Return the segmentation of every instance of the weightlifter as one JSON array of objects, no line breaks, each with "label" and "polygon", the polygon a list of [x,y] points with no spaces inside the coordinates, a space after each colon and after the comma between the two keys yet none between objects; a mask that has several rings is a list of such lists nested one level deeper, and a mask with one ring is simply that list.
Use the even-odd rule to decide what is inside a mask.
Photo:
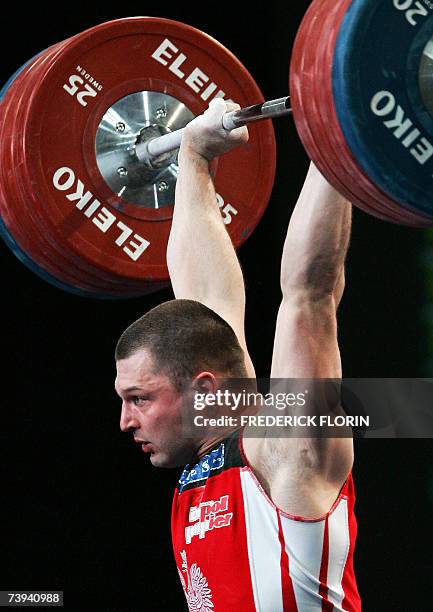
[{"label": "weightlifter", "polygon": [[[130,326],[122,335],[116,347],[117,376],[116,389],[122,400],[121,431],[131,432],[156,467],[185,466],[174,495],[172,511],[172,534],[175,559],[190,610],[205,612],[253,611],[270,612],[340,610],[355,612],[361,609],[353,568],[356,527],[352,476],[353,446],[351,438],[293,437],[288,430],[277,436],[250,437],[249,426],[222,435],[196,433],[187,438],[182,434],[184,398],[189,389],[205,394],[216,394],[223,379],[256,377],[244,334],[245,292],[241,269],[221,216],[210,171],[211,160],[248,141],[247,127],[227,132],[221,126],[222,115],[233,106],[217,99],[185,128],[179,155],[179,166],[173,222],[166,256],[176,299],[157,306]],[[282,300],[276,326],[271,375],[273,379],[340,379],[342,374],[337,337],[336,312],[344,289],[344,266],[351,226],[351,207],[311,165],[290,222],[281,261]]]}]

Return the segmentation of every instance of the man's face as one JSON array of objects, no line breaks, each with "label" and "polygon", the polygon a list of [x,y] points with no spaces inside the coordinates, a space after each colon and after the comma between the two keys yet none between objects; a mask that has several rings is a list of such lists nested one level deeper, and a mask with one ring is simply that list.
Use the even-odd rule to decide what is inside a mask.
[{"label": "man's face", "polygon": [[151,463],[157,467],[174,467],[181,466],[191,461],[196,449],[192,440],[185,439],[182,433],[182,421],[181,412],[183,397],[174,387],[168,377],[161,373],[155,373],[152,356],[148,350],[140,350],[128,358],[117,361],[117,376],[115,384],[116,391],[122,400],[122,407],[120,425],[122,431],[132,433],[136,442],[142,445],[143,451],[150,454]]}]

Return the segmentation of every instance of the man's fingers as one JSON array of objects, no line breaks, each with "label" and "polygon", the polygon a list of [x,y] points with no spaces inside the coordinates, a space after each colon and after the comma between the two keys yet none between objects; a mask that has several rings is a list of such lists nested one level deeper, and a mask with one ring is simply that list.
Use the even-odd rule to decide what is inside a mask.
[{"label": "man's fingers", "polygon": [[209,113],[212,117],[220,119],[224,114],[232,112],[240,109],[242,107],[238,104],[233,102],[226,101],[221,98],[214,98],[209,104],[207,111],[206,110],[204,114]]},{"label": "man's fingers", "polygon": [[212,100],[209,104],[208,108],[203,115],[210,117],[214,119],[218,118],[219,120],[227,111],[227,105],[225,101],[221,98],[217,98]]},{"label": "man's fingers", "polygon": [[209,104],[209,108],[218,108],[218,107],[226,109],[228,105],[228,103],[222,98],[218,97],[212,99]]},{"label": "man's fingers", "polygon": [[229,112],[237,110],[238,110],[242,107],[240,105],[236,103],[231,101],[227,101],[222,98],[215,98],[211,100],[209,104],[209,108],[213,107],[222,109],[224,106],[224,112]]},{"label": "man's fingers", "polygon": [[248,142],[249,138],[249,134],[248,130],[246,126],[236,128],[229,133],[235,135],[236,137],[237,138],[245,143]]},{"label": "man's fingers", "polygon": [[242,107],[238,104],[233,102],[226,102],[226,106],[227,110],[226,112],[230,112],[235,111],[240,109]]},{"label": "man's fingers", "polygon": [[190,143],[197,152],[208,160],[228,152],[236,146],[246,143],[249,137],[248,131],[246,127],[240,127],[233,130],[226,130],[223,126],[223,117],[225,113],[241,108],[239,105],[232,102],[227,102],[221,98],[215,98],[210,102],[208,107],[204,113],[198,116],[186,126],[184,134],[190,139]]},{"label": "man's fingers", "polygon": [[[222,118],[225,113],[235,111],[241,108],[239,104],[232,102],[228,102],[221,98],[214,98],[209,104],[208,108],[203,115],[208,119],[213,122],[215,126],[219,128],[221,123],[222,127]],[[248,129],[245,127],[240,127],[230,131],[230,137],[233,139],[240,140],[244,142],[248,142],[249,136]]]}]

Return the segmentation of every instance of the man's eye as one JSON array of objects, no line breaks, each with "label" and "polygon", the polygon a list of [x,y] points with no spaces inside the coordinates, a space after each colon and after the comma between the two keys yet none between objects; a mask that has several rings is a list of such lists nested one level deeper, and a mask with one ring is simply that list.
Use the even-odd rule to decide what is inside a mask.
[{"label": "man's eye", "polygon": [[139,406],[143,405],[148,399],[147,397],[133,396],[132,399],[132,403],[133,401],[134,405]]}]

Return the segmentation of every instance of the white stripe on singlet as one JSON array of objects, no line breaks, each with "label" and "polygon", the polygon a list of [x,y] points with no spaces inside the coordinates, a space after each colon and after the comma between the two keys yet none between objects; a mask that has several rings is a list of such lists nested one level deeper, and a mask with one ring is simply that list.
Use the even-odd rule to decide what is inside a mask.
[{"label": "white stripe on singlet", "polygon": [[319,592],[320,582],[319,578],[323,551],[323,542],[325,521],[309,522],[291,519],[282,515],[281,519],[287,553],[289,558],[289,567],[298,610],[321,611],[322,607]]},{"label": "white stripe on singlet", "polygon": [[240,471],[240,476],[243,494],[249,562],[256,612],[283,612],[280,559],[281,555],[281,548],[279,543],[277,513],[270,503],[266,501],[249,471],[245,469]]},{"label": "white stripe on singlet", "polygon": [[335,509],[329,516],[328,522],[329,538],[328,590],[328,600],[334,604],[335,610],[339,612],[343,610],[342,605],[344,594],[342,583],[344,571],[350,546],[350,537],[348,519],[348,500],[343,498]]},{"label": "white stripe on singlet", "polygon": [[[283,599],[281,577],[281,549],[278,526],[277,511],[266,497],[259,484],[249,470],[243,469],[240,473],[243,495],[250,571],[256,608],[257,612],[283,612]],[[298,611],[322,612],[322,601],[319,597],[320,579],[320,572],[322,560],[325,528],[325,519],[316,521],[298,520],[280,514],[283,534],[289,562],[289,568]],[[328,591],[327,599],[335,606],[335,612],[341,612],[344,595],[342,580],[350,544],[347,499],[342,498],[328,517],[329,556],[327,581]]]}]

